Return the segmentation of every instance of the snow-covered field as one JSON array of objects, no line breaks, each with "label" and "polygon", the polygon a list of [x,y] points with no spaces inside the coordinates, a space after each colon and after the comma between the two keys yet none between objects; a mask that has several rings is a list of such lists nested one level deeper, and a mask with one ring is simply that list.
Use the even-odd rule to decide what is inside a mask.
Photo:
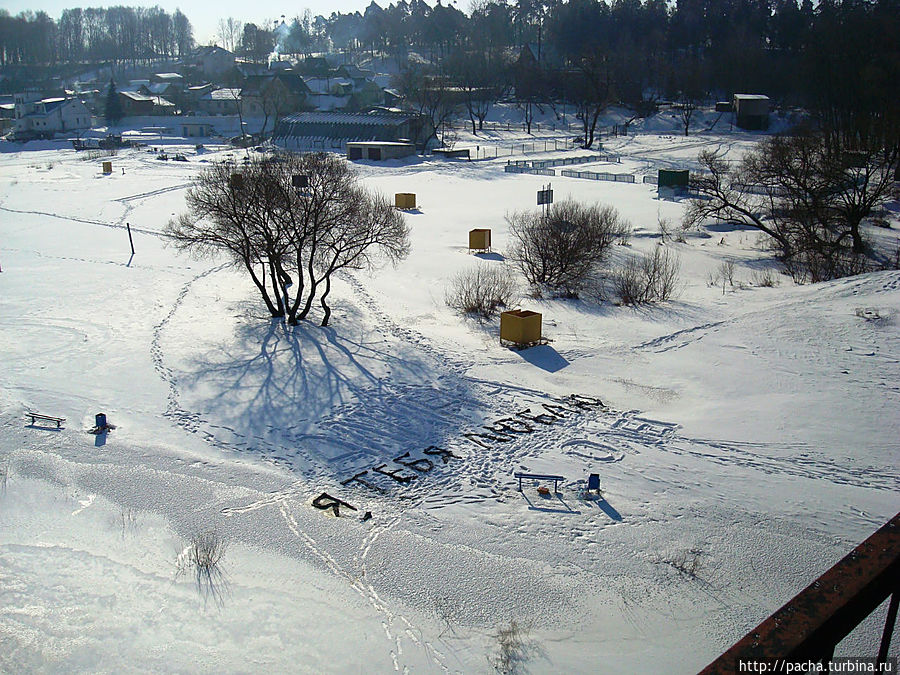
[{"label": "snow-covered field", "polygon": [[[716,226],[667,244],[680,257],[682,290],[675,301],[641,308],[521,297],[520,307],[541,311],[550,345],[512,352],[497,344],[497,323],[480,324],[455,316],[443,301],[450,278],[474,265],[500,265],[507,243],[504,213],[534,207],[536,190],[551,181],[556,197],[610,203],[633,223],[635,235],[617,257],[659,246],[659,221],[679,222],[683,203],[657,198],[656,187],[503,173],[504,160],[472,162],[423,159],[358,165],[366,184],[385,193],[416,192],[419,209],[408,215],[413,252],[399,267],[345,276],[338,282],[331,328],[306,323],[292,330],[268,319],[248,280],[221,260],[192,260],[167,247],[161,228],[183,208],[184,190],[200,167],[228,152],[184,150],[190,162],[159,162],[146,150],[127,150],[112,158],[113,174],[61,144],[55,149],[14,150],[0,157],[0,672],[453,672],[490,672],[499,655],[497,632],[515,620],[523,629],[518,663],[529,672],[695,672],[892,517],[900,505],[900,272],[883,272],[800,288],[778,274],[778,287],[753,286],[754,271],[774,268],[752,232]],[[674,122],[668,133],[659,127],[606,142],[622,163],[582,165],[585,170],[652,174],[659,167],[691,166],[702,147],[721,147],[736,157],[759,137],[723,130],[684,138]],[[206,582],[177,565],[193,536],[214,531],[227,546],[218,575]],[[875,654],[880,611],[837,650],[847,654]],[[558,495],[541,496],[529,481],[518,492],[517,471],[563,475]],[[476,257],[467,253],[467,231],[491,227],[496,255]],[[735,263],[735,287],[706,284],[724,260]],[[318,510],[311,503],[323,491],[359,509]],[[64,428],[31,424],[25,411],[66,417]],[[589,473],[600,473],[603,499],[583,499]],[[87,434],[100,411],[117,427],[107,435]],[[132,256],[124,224],[132,227],[136,254]]]}]

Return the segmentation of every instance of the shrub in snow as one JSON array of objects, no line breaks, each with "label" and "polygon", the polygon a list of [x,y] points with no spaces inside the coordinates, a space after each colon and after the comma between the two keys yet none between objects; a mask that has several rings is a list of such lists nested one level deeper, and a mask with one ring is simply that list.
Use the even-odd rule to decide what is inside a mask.
[{"label": "shrub in snow", "polygon": [[664,247],[658,245],[652,254],[630,257],[622,267],[613,275],[613,285],[615,293],[623,304],[642,304],[669,300],[675,295],[679,287],[680,262],[677,256]]},{"label": "shrub in snow", "polygon": [[490,319],[501,309],[511,305],[515,290],[515,285],[509,269],[505,266],[479,265],[471,269],[458,273],[451,281],[445,300],[447,305],[458,312],[467,315],[472,315],[482,319]]},{"label": "shrub in snow", "polygon": [[502,626],[496,634],[497,644],[498,649],[497,653],[488,659],[495,672],[505,675],[512,675],[521,671],[529,655],[530,647],[528,636],[529,632],[529,627],[512,619],[508,626]]},{"label": "shrub in snow", "polygon": [[754,286],[763,287],[776,287],[780,283],[773,271],[769,269],[764,270],[754,270],[751,275],[751,282]]},{"label": "shrub in snow", "polygon": [[227,541],[218,533],[213,531],[193,534],[186,548],[176,557],[176,578],[193,571],[199,592],[205,600],[212,598],[217,604],[221,605],[227,586],[225,574],[221,567],[221,563],[227,548]]},{"label": "shrub in snow", "polygon": [[627,241],[630,228],[615,208],[607,205],[585,205],[569,199],[550,206],[546,215],[539,212],[516,212],[506,216],[513,242],[510,257],[537,293],[543,290],[569,297],[577,297],[587,281],[608,256],[611,248],[616,242]]}]

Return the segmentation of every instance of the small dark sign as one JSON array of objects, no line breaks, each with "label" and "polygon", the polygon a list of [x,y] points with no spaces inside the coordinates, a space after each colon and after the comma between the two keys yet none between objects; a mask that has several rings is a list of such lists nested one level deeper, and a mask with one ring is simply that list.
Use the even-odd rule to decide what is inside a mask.
[{"label": "small dark sign", "polygon": [[553,204],[553,189],[546,189],[544,190],[539,190],[537,193],[537,205]]},{"label": "small dark sign", "polygon": [[292,184],[294,188],[307,188],[309,185],[308,175],[293,175],[292,180]]}]

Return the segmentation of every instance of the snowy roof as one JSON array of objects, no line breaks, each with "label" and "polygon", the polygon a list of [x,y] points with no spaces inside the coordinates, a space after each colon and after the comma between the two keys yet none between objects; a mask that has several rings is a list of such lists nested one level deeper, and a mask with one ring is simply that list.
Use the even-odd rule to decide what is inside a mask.
[{"label": "snowy roof", "polygon": [[120,91],[119,94],[134,101],[153,101],[155,97],[148,95],[140,94],[136,92],[126,91]]},{"label": "snowy roof", "polygon": [[192,54],[195,56],[201,56],[213,54],[231,54],[233,53],[217,45],[209,45],[200,47]]},{"label": "snowy roof", "polygon": [[67,98],[56,97],[43,99],[39,103],[41,104],[41,108],[33,112],[23,115],[24,118],[35,118],[44,117],[59,108],[68,103],[73,103],[79,100],[78,99],[72,98]]},{"label": "snowy roof", "polygon": [[769,100],[769,97],[765,95],[753,94],[733,94],[734,99],[745,100]]},{"label": "snowy roof", "polygon": [[159,80],[176,81],[182,80],[184,79],[182,75],[178,73],[158,73],[153,75],[153,77]]},{"label": "snowy roof", "polygon": [[152,94],[159,95],[166,93],[171,88],[171,83],[156,83],[152,84],[147,88]]},{"label": "snowy roof", "polygon": [[133,92],[127,92],[123,91],[119,94],[136,102],[150,101],[155,105],[166,107],[171,106],[175,104],[162,97],[157,95],[146,95]]},{"label": "snowy roof", "polygon": [[202,98],[216,100],[235,100],[240,98],[241,89],[235,88],[222,88],[210,92],[204,95]]}]

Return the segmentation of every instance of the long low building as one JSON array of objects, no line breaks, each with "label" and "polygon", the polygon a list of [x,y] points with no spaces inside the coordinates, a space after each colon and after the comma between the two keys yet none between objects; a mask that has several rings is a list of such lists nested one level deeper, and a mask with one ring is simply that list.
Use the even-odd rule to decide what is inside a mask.
[{"label": "long low building", "polygon": [[361,142],[346,142],[347,159],[352,160],[373,160],[377,161],[402,158],[415,154],[415,146],[411,143],[388,141],[365,141]]},{"label": "long low building", "polygon": [[328,139],[344,147],[348,141],[406,142],[419,148],[430,133],[430,126],[425,118],[414,113],[406,113],[383,111],[366,113],[306,112],[290,115],[279,121],[274,134],[276,142],[289,148],[306,139]]}]

